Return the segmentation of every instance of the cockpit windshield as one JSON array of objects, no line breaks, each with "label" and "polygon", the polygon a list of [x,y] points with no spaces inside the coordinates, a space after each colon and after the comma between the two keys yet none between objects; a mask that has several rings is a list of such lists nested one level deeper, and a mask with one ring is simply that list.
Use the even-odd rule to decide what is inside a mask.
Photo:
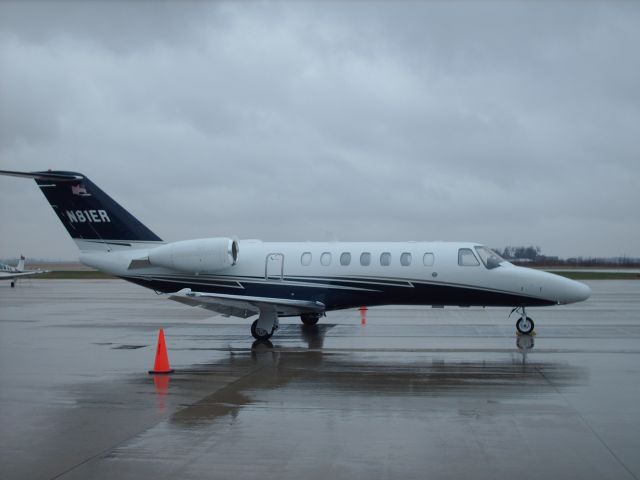
[{"label": "cockpit windshield", "polygon": [[506,261],[502,257],[492,250],[486,247],[482,246],[476,246],[475,249],[482,261],[486,268],[491,269],[498,267],[501,263]]}]

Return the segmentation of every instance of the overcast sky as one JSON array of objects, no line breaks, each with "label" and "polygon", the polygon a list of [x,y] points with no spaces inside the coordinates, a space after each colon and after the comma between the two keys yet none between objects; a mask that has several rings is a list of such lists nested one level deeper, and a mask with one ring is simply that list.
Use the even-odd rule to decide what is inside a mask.
[{"label": "overcast sky", "polygon": [[[546,254],[595,256],[640,255],[640,2],[347,2],[297,3],[0,2],[0,168],[17,170],[66,169],[84,173],[165,240],[230,235],[269,240],[470,240],[493,246],[538,244]],[[33,181],[0,176],[0,258],[26,256],[76,259],[76,248]]]}]

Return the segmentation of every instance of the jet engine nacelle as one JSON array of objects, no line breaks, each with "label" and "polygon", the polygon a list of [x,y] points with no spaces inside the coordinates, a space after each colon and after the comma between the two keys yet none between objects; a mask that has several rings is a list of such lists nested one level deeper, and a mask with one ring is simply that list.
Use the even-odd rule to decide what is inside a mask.
[{"label": "jet engine nacelle", "polygon": [[207,239],[200,239],[180,241],[163,245],[150,251],[148,255],[148,259],[151,265],[169,268],[176,270],[195,273],[220,270],[236,265],[239,249],[237,240],[229,238],[209,238]]}]

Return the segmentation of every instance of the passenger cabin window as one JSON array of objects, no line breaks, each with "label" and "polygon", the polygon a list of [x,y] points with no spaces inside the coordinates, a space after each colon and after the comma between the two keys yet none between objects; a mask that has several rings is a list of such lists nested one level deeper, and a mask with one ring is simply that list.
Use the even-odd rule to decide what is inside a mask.
[{"label": "passenger cabin window", "polygon": [[349,252],[345,252],[341,254],[340,259],[340,264],[343,266],[347,266],[350,264],[351,260],[351,255]]},{"label": "passenger cabin window", "polygon": [[368,252],[363,252],[360,257],[360,264],[363,266],[369,266],[371,262],[371,254]]},{"label": "passenger cabin window", "polygon": [[311,264],[312,256],[310,252],[304,252],[301,257],[301,264],[304,266],[308,266]]},{"label": "passenger cabin window", "polygon": [[391,262],[391,255],[389,252],[385,252],[380,255],[380,265],[383,266],[390,266]]},{"label": "passenger cabin window", "polygon": [[423,257],[423,262],[424,266],[433,266],[434,264],[434,254],[432,253],[425,253]]},{"label": "passenger cabin window", "polygon": [[459,249],[458,254],[458,264],[461,266],[479,266],[480,264],[474,254],[472,250],[467,248],[462,248],[464,249]]},{"label": "passenger cabin window", "polygon": [[323,252],[320,259],[321,266],[329,266],[331,263],[331,258],[332,260],[331,253],[327,252]]},{"label": "passenger cabin window", "polygon": [[403,253],[402,253],[400,258],[400,262],[402,266],[408,266],[410,265],[412,260],[412,256],[411,253],[405,252]]}]

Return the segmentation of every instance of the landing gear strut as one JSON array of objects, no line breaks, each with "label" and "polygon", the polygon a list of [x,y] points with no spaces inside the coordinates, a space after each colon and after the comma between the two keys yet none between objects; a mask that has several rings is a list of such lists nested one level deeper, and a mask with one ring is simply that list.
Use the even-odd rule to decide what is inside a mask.
[{"label": "landing gear strut", "polygon": [[535,327],[534,323],[532,319],[526,315],[525,306],[514,308],[511,313],[520,312],[521,316],[516,323],[516,328],[519,333],[525,335],[530,335],[533,331]]},{"label": "landing gear strut", "polygon": [[312,326],[317,324],[322,314],[318,313],[305,313],[300,315],[300,317],[303,324],[307,326]]}]

